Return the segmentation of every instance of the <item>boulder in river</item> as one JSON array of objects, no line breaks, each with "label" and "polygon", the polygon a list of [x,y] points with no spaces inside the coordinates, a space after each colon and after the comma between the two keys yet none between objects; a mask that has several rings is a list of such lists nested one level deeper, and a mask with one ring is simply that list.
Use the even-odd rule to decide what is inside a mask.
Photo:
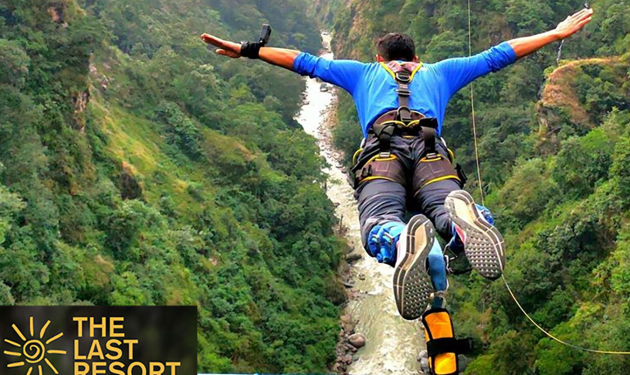
[{"label": "boulder in river", "polygon": [[362,259],[362,255],[358,252],[353,252],[351,253],[346,255],[346,260],[348,263],[352,263]]},{"label": "boulder in river", "polygon": [[348,337],[348,342],[353,346],[356,348],[361,348],[366,345],[366,338],[362,335],[364,334],[357,333]]}]

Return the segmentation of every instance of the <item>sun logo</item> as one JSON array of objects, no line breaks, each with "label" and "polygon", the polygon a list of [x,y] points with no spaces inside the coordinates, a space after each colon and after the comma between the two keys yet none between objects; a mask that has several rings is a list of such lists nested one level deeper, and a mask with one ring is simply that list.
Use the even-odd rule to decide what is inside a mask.
[{"label": "sun logo", "polygon": [[[44,345],[41,340],[43,340],[47,329],[51,322],[49,321],[41,328],[39,335],[39,339],[35,338],[34,329],[33,317],[30,317],[30,337],[33,339],[28,340],[14,323],[12,327],[22,341],[22,344],[6,339],[4,341],[8,344],[19,349],[4,350],[4,354],[9,356],[18,357],[21,361],[8,364],[7,368],[15,368],[23,366],[31,366],[25,375],[31,375],[36,365],[38,367],[39,375],[43,375],[42,360],[58,375],[58,371],[46,357],[49,354],[60,354],[65,355],[67,351],[59,350],[47,350],[45,347],[64,335],[60,333],[46,341]],[[10,350],[19,350],[19,352]]]}]

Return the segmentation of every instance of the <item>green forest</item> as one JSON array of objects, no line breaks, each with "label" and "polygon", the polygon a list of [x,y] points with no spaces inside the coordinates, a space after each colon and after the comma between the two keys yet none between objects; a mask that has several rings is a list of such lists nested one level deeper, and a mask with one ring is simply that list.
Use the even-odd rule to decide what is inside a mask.
[{"label": "green forest", "polygon": [[[600,350],[630,350],[630,108],[630,3],[623,0],[595,0],[590,4],[596,13],[593,22],[580,34],[566,41],[559,64],[557,46],[546,48],[498,74],[481,79],[474,84],[478,137],[485,202],[492,210],[509,247],[506,277],[526,310],[553,335],[577,345]],[[458,335],[474,337],[476,352],[465,373],[472,375],[511,374],[570,375],[628,374],[630,357],[584,353],[551,341],[526,320],[500,281],[489,284],[476,275],[455,277],[449,299]],[[414,37],[422,61],[433,62],[450,57],[469,55],[468,1],[368,0],[364,1],[317,1],[318,17],[333,28],[336,57],[373,61],[375,40],[388,32],[406,32]],[[580,1],[507,0],[472,1],[472,52],[480,52],[504,40],[550,30],[584,4]],[[480,199],[479,182],[476,173],[469,87],[451,101],[445,122],[443,135],[472,179],[467,188]],[[351,157],[362,136],[350,98],[341,97],[334,142]]]},{"label": "green forest", "polygon": [[[321,44],[320,27],[333,31],[336,57],[373,61],[375,39],[390,31],[412,34],[423,62],[469,54],[468,1],[428,0],[0,0],[0,305],[196,305],[198,309],[198,360],[200,372],[323,373],[334,362],[340,315],[346,296],[338,272],[346,246],[330,229],[339,225],[325,192],[326,178],[314,138],[305,134],[294,118],[301,104],[304,81],[292,73],[255,61],[236,61],[219,57],[198,38],[204,32],[237,41],[256,38],[262,22],[273,24],[272,45],[317,53]],[[445,138],[472,179],[467,187],[480,200],[480,187],[508,244],[507,280],[530,315],[555,336],[575,344],[599,350],[630,350],[630,3],[626,0],[594,0],[595,18],[585,31],[565,42],[560,61],[553,45],[499,73],[483,78],[474,84],[482,179],[476,177],[469,87],[451,101],[444,128]],[[500,282],[490,284],[474,274],[454,277],[449,299],[458,335],[473,337],[476,348],[466,372],[470,375],[574,375],[627,374],[630,357],[584,353],[551,341],[527,321]],[[480,0],[472,2],[472,51],[476,53],[505,40],[548,30],[585,4],[575,0]],[[333,141],[349,158],[360,143],[361,132],[350,97],[341,94]]]},{"label": "green forest", "polygon": [[198,38],[203,31],[238,40],[254,39],[265,21],[274,25],[273,44],[315,52],[321,44],[318,26],[306,12],[307,0],[264,1],[246,0],[0,0],[0,304],[43,305],[198,305],[198,370],[206,372],[323,372],[334,359],[340,307],[346,297],[335,270],[342,259],[343,242],[331,233],[336,220],[324,190],[323,163],[313,138],[306,135],[293,119],[300,105],[304,81],[295,75],[254,62],[221,59]]}]

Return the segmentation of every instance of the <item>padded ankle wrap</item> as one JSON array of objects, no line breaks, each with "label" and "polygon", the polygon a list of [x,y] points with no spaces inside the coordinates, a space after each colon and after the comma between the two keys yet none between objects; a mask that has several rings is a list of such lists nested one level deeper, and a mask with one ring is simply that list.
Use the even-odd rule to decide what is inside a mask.
[{"label": "padded ankle wrap", "polygon": [[377,258],[378,262],[388,264],[393,266],[396,261],[396,246],[405,227],[405,223],[392,221],[381,225],[377,225],[373,227],[369,234],[367,248],[369,254],[373,257]]},{"label": "padded ankle wrap", "polygon": [[434,375],[455,375],[459,374],[459,370],[457,354],[463,354],[469,352],[473,342],[469,339],[458,340],[454,338],[454,332],[452,320],[447,309],[435,308],[429,310],[423,314],[422,321],[425,328],[425,335],[427,343],[427,350],[429,358],[429,364]]}]

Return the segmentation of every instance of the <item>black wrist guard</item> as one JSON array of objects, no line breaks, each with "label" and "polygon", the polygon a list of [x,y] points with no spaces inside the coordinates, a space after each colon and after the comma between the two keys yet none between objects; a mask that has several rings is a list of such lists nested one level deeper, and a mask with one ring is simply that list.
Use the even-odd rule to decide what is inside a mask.
[{"label": "black wrist guard", "polygon": [[259,59],[259,54],[260,50],[263,46],[263,42],[242,42],[241,45],[241,56],[246,57],[250,59]]}]

